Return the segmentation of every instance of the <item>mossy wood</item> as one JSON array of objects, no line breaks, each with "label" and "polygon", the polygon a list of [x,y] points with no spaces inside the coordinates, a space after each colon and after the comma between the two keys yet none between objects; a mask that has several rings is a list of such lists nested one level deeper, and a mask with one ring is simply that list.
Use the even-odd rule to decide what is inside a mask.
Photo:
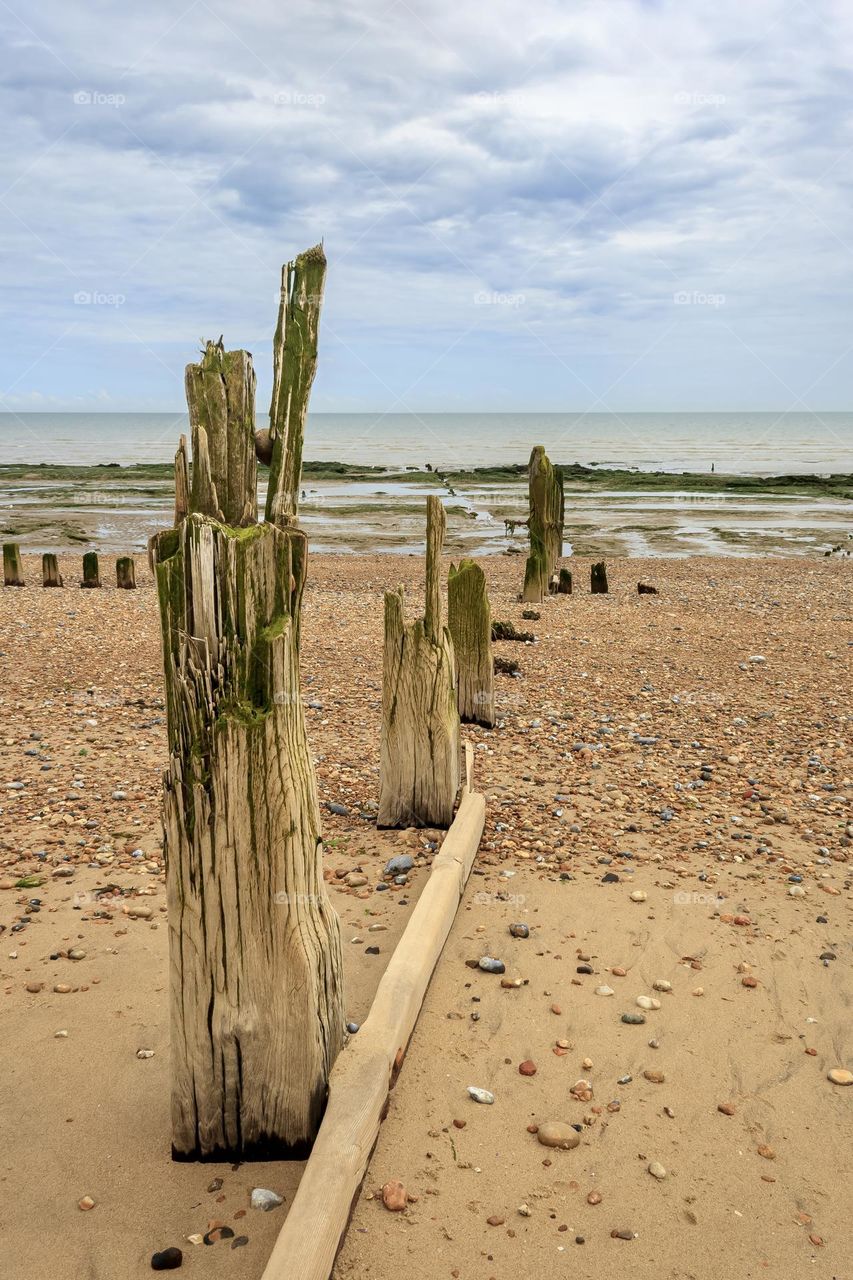
[{"label": "mossy wood", "polygon": [[116,562],[116,569],[117,587],[120,589],[136,589],[135,568],[135,563],[132,557],[119,557]]},{"label": "mossy wood", "polygon": [[25,586],[23,572],[20,548],[18,544],[12,543],[3,543],[3,558],[4,586]]},{"label": "mossy wood", "polygon": [[591,593],[600,593],[604,594],[608,593],[608,584],[606,566],[605,561],[593,563],[590,570],[590,585]]},{"label": "mossy wood", "polygon": [[305,423],[310,393],[316,370],[319,323],[326,272],[326,259],[322,245],[317,245],[283,266],[278,321],[273,343],[273,383],[269,432],[259,433],[258,452],[262,458],[268,458],[270,467],[266,506],[266,519],[280,526],[295,525],[298,509]]},{"label": "mossy wood", "polygon": [[[158,534],[151,546],[160,606],[165,677],[169,759],[164,781],[164,827],[170,951],[172,1075],[172,1148],[176,1159],[304,1153],[314,1138],[325,1107],[328,1077],[343,1040],[342,961],[338,921],[323,883],[319,806],[300,693],[299,627],[307,544],[301,530],[248,521],[255,504],[255,440],[246,418],[255,378],[247,352],[226,353],[219,343],[187,377],[187,386],[221,407],[196,428],[203,459],[194,458],[188,512],[176,527]],[[213,359],[227,383],[223,401],[206,385]],[[210,514],[214,490],[217,507],[245,519],[241,526]]]},{"label": "mossy wood", "polygon": [[385,594],[383,696],[383,717],[380,759],[379,827],[448,827],[452,821],[454,805],[459,786],[460,753],[459,716],[457,705],[454,649],[450,633],[441,621],[440,560],[447,520],[439,498],[432,494],[427,501],[426,608],[424,617],[409,625],[405,624],[403,588]]},{"label": "mossy wood", "polygon": [[59,569],[57,556],[52,553],[45,553],[42,557],[43,588],[60,588],[64,585],[62,577]]},{"label": "mossy wood", "polygon": [[559,572],[558,589],[558,594],[564,594],[571,595],[573,590],[573,579],[572,572],[564,568],[560,568]]},{"label": "mossy wood", "polygon": [[560,468],[553,467],[546,455],[544,446],[538,445],[532,449],[528,467],[529,505],[528,527],[530,542],[530,551],[526,564],[523,597],[524,602],[540,603],[548,593],[551,576],[556,572],[558,561],[562,553],[564,517],[563,475]]},{"label": "mossy wood", "polygon": [[461,721],[491,727],[495,724],[494,671],[491,636],[492,628],[490,607],[483,570],[474,560],[464,559],[457,568],[451,564],[448,581],[448,627],[453,643],[456,665],[457,705]]},{"label": "mossy wood", "polygon": [[80,584],[81,588],[90,589],[96,589],[101,587],[98,556],[96,552],[88,552],[83,555],[82,566],[83,576]]},{"label": "mossy wood", "polygon": [[[190,509],[235,527],[245,527],[257,521],[257,462],[254,443],[255,415],[255,377],[250,354],[244,351],[225,352],[221,337],[218,343],[207,342],[201,361],[186,367],[185,382],[191,430],[193,461]],[[186,463],[184,446],[184,463],[179,462],[182,448],[178,450],[176,462],[176,518],[182,505]]]}]

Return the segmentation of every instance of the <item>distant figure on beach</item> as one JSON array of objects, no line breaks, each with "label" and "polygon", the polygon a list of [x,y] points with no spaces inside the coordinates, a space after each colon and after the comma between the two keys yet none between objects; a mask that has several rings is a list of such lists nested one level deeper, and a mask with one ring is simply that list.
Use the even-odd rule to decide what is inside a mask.
[{"label": "distant figure on beach", "polygon": [[715,471],[715,463],[712,462],[711,467],[711,473],[713,474]]}]

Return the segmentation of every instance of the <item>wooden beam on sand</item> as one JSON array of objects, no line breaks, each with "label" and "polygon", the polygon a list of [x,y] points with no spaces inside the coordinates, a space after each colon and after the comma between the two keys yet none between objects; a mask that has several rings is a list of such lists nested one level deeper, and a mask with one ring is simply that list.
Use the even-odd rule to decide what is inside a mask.
[{"label": "wooden beam on sand", "polygon": [[457,814],[433,863],[429,879],[380,982],[370,1013],[356,1036],[337,1059],[331,1074],[326,1112],[291,1207],[261,1280],[328,1280],[384,1118],[389,1092],[395,1083],[430,980],[454,920],[485,825],[485,798],[472,789],[473,748],[466,744],[466,782]]}]

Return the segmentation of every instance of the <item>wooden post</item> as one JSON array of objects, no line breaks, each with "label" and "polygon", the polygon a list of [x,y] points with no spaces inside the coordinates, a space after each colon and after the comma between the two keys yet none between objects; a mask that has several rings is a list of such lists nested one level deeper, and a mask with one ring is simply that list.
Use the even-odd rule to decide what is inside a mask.
[{"label": "wooden post", "polygon": [[528,470],[529,492],[529,511],[528,526],[530,541],[530,552],[526,563],[523,601],[535,603],[543,601],[548,592],[551,575],[556,571],[558,561],[562,553],[564,514],[563,478],[561,469],[552,466],[545,453],[544,446],[538,445],[532,449]]},{"label": "wooden post", "polygon": [[257,450],[260,460],[269,462],[270,470],[266,506],[266,519],[282,527],[296,523],[301,477],[304,430],[310,392],[316,370],[319,322],[326,272],[326,259],[322,245],[317,245],[283,266],[279,313],[273,348],[273,383],[269,431],[258,433]]},{"label": "wooden post", "polygon": [[59,571],[57,555],[50,553],[45,553],[42,557],[43,587],[48,588],[60,588],[64,586],[63,580]]},{"label": "wooden post", "polygon": [[120,589],[136,589],[135,570],[135,564],[132,557],[119,557],[116,562],[117,587]]},{"label": "wooden post", "polygon": [[100,588],[102,584],[100,579],[99,570],[98,556],[96,552],[92,551],[83,554],[83,578],[80,584],[81,588],[90,589]]},{"label": "wooden post", "polygon": [[590,577],[590,585],[591,593],[608,593],[608,585],[606,567],[606,563],[604,561],[591,564]]},{"label": "wooden post", "polygon": [[445,512],[437,495],[427,497],[426,615],[409,626],[405,624],[403,588],[386,593],[383,687],[383,718],[380,760],[379,827],[449,827],[459,784],[459,716],[456,699],[455,657],[450,632],[441,623],[441,606],[438,579],[446,522]]},{"label": "wooden post", "polygon": [[560,568],[559,573],[558,590],[558,594],[572,594],[573,580],[571,571],[564,568]]},{"label": "wooden post", "polygon": [[175,456],[175,507],[174,524],[176,528],[185,519],[189,512],[189,499],[190,487],[189,464],[187,450],[187,439],[185,435],[181,435],[178,449]]},{"label": "wooden post", "polygon": [[[207,345],[202,362],[187,371],[187,387],[200,455],[193,458],[193,482],[187,517],[151,541],[160,607],[165,674],[169,761],[164,781],[164,844],[170,936],[173,1156],[183,1159],[304,1154],[316,1133],[325,1107],[329,1074],[343,1040],[342,961],[338,923],[323,882],[319,806],[300,693],[299,622],[306,563],[306,537],[298,528],[254,523],[256,455],[252,423],[255,378],[248,352],[225,352],[221,343]],[[209,382],[216,369],[221,371],[225,398]]]},{"label": "wooden post", "polygon": [[481,567],[470,559],[464,559],[457,568],[451,564],[448,582],[448,628],[452,637],[456,664],[457,704],[461,721],[493,727],[495,722],[494,673],[491,638],[491,614],[484,573]]},{"label": "wooden post", "polygon": [[20,549],[19,545],[14,543],[3,543],[4,586],[25,586]]}]

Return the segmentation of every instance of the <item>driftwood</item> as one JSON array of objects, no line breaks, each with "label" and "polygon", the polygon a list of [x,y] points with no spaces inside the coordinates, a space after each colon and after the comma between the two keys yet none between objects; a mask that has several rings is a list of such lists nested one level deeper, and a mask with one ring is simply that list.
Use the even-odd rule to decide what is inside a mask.
[{"label": "driftwood", "polygon": [[493,641],[509,641],[526,643],[535,641],[535,635],[531,632],[518,630],[512,622],[495,620],[491,625],[491,637]]},{"label": "driftwood", "polygon": [[494,676],[491,642],[491,616],[484,572],[472,559],[464,559],[457,568],[451,564],[448,581],[448,628],[452,637],[456,664],[457,705],[461,721],[491,727],[495,724]]},{"label": "driftwood", "polygon": [[[342,962],[338,922],[324,886],[319,806],[300,693],[299,632],[307,543],[300,529],[255,522],[257,458],[253,427],[255,375],[248,352],[226,352],[221,342],[207,344],[200,364],[188,368],[186,384],[196,445],[186,516],[151,541],[160,607],[165,676],[169,761],[164,781],[164,828],[170,943],[173,1155],[185,1159],[304,1153],[315,1137],[324,1110],[329,1074],[343,1040]],[[185,471],[179,448],[177,474]]]},{"label": "driftwood", "polygon": [[57,555],[50,553],[44,553],[42,559],[43,588],[60,588],[64,586],[63,580],[59,570]]},{"label": "driftwood", "polygon": [[608,584],[606,568],[606,564],[603,560],[602,562],[592,563],[590,571],[590,585],[591,593],[600,593],[604,594],[608,593]]},{"label": "driftwood", "polygon": [[445,533],[445,513],[438,496],[429,495],[427,503],[426,601],[424,618],[405,625],[403,588],[385,594],[383,697],[383,717],[380,760],[380,789],[377,822],[378,827],[449,827],[459,783],[459,715],[456,699],[455,659],[451,635],[441,621],[440,559]]},{"label": "driftwood", "polygon": [[387,1108],[388,1094],[396,1081],[432,974],[452,926],[482,834],[485,817],[485,798],[471,789],[472,749],[467,747],[467,780],[457,815],[432,865],[431,873],[379,985],[369,1015],[337,1061],[331,1076],[326,1114],[287,1217],[261,1279],[268,1280],[328,1280]]},{"label": "driftwood", "polygon": [[542,602],[548,593],[551,576],[556,570],[558,561],[562,553],[564,516],[563,474],[560,468],[553,467],[547,457],[543,446],[537,444],[532,451],[528,467],[529,501],[528,527],[530,540],[530,552],[526,563],[523,601],[535,603]]},{"label": "driftwood", "polygon": [[20,548],[18,544],[12,543],[4,543],[3,551],[4,586],[25,586]]},{"label": "driftwood", "polygon": [[83,577],[80,583],[81,588],[90,589],[96,589],[102,586],[99,571],[99,567],[98,556],[96,552],[92,551],[83,554]]},{"label": "driftwood", "polygon": [[132,557],[119,557],[116,562],[116,567],[117,587],[120,589],[136,589],[135,568],[135,564]]}]

